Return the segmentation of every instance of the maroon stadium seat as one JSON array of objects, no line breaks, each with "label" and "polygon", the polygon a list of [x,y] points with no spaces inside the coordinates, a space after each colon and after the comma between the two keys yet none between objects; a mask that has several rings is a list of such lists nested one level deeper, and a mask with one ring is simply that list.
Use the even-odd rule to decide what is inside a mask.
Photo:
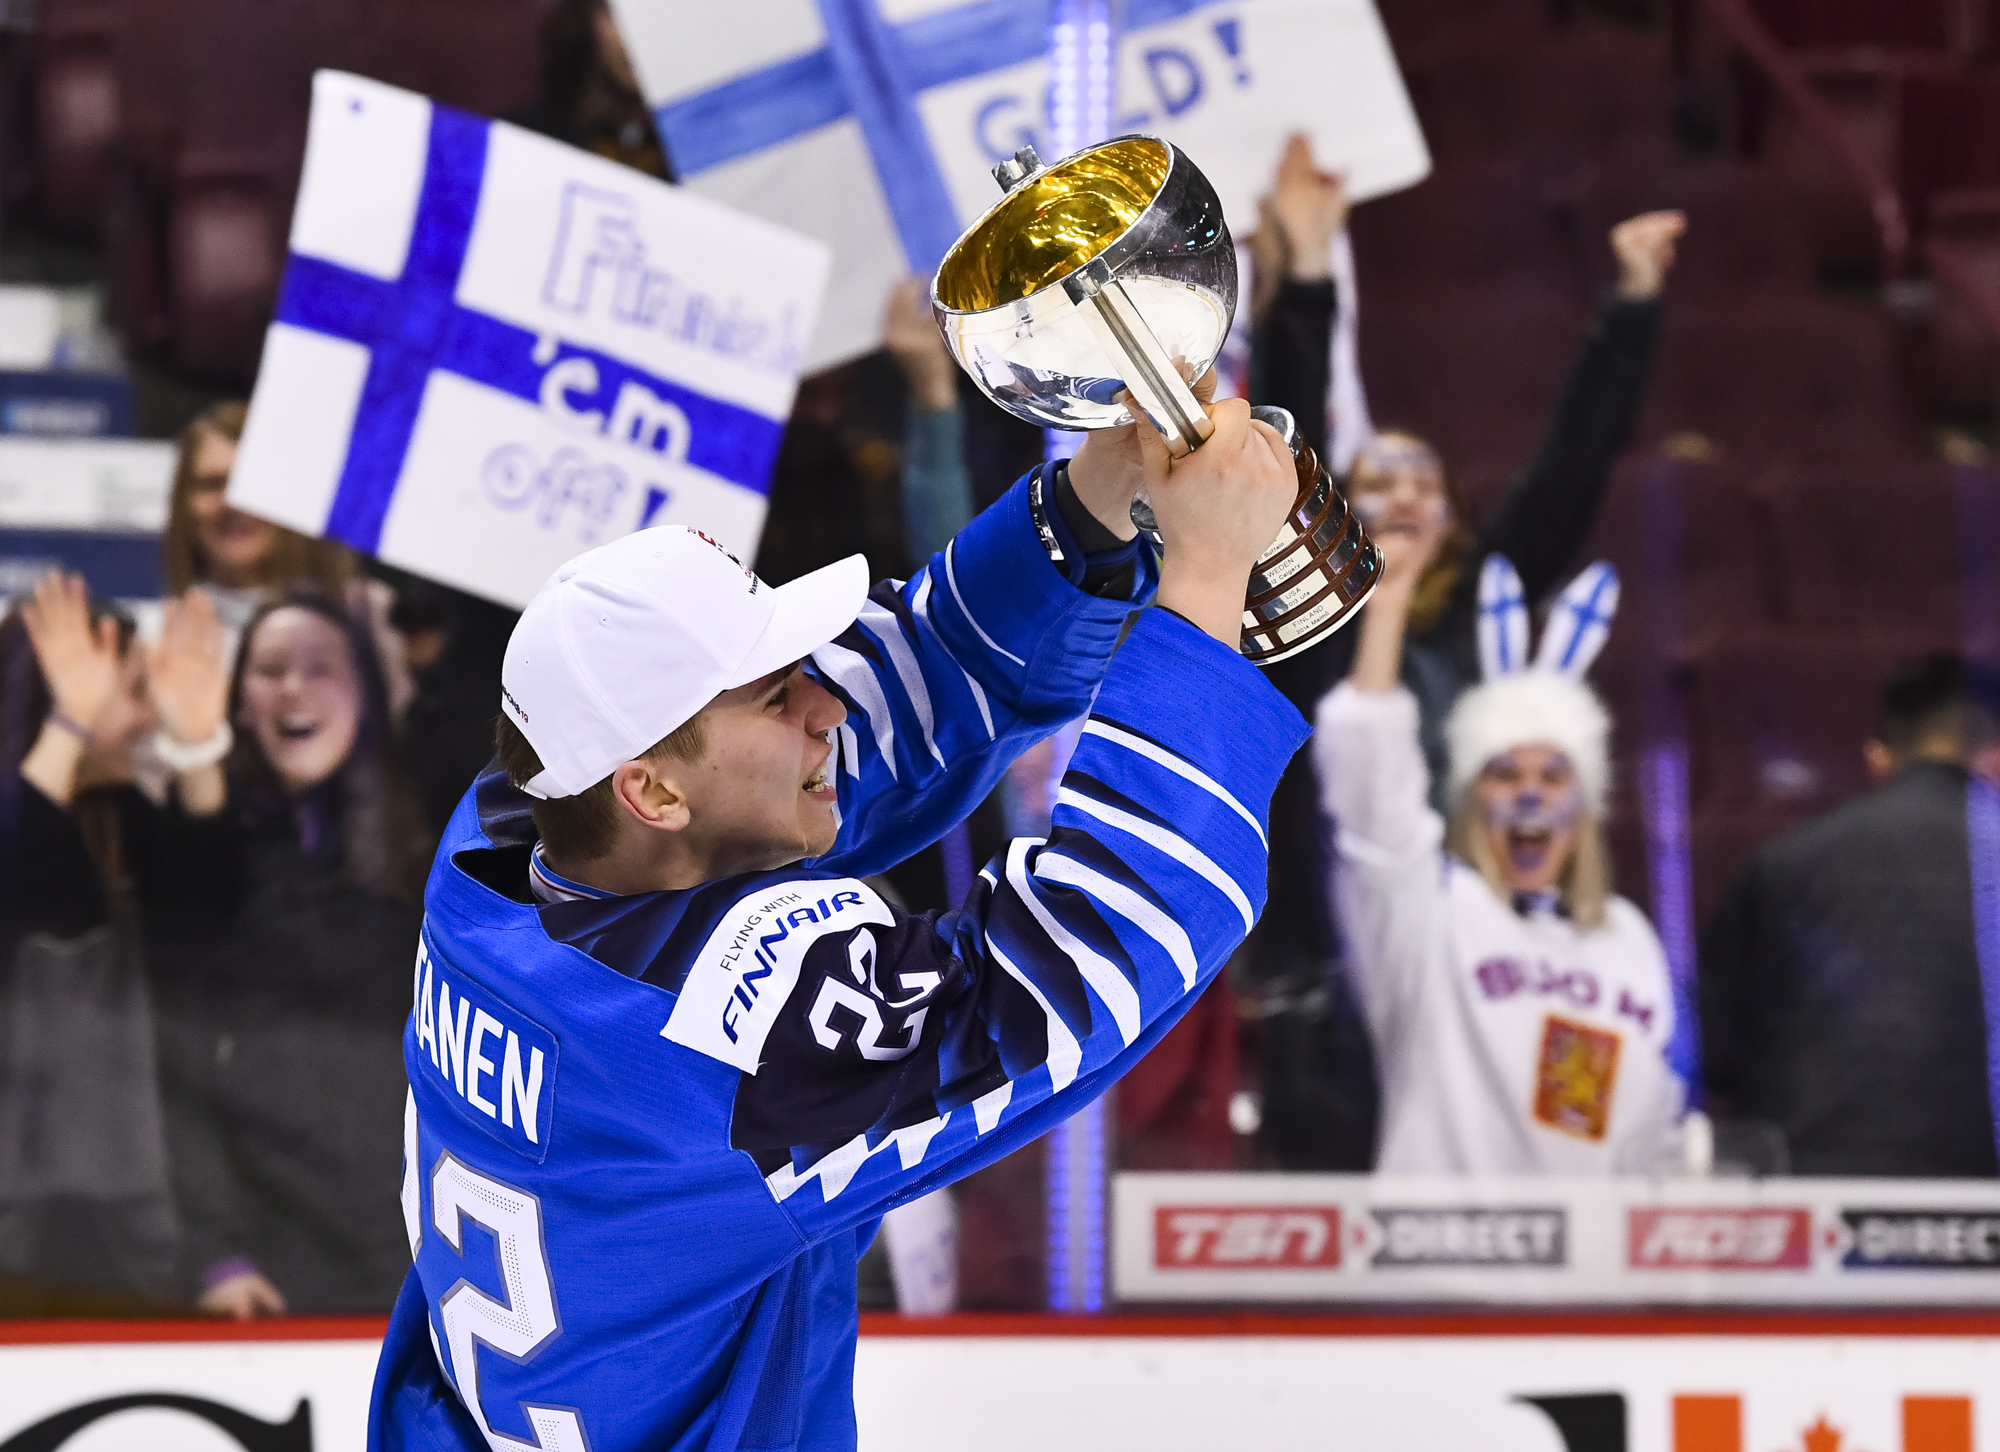
[{"label": "maroon stadium seat", "polygon": [[1646,417],[1647,433],[1656,437],[1689,430],[1717,441],[1728,454],[1751,463],[1803,447],[1880,450],[1896,445],[1908,431],[1899,410],[1888,317],[1872,300],[1845,302],[1807,295],[1735,296],[1679,299],[1665,314],[1663,342]]},{"label": "maroon stadium seat", "polygon": [[1873,728],[1876,692],[1880,682],[1895,665],[1939,644],[1933,639],[1847,632],[1805,634],[1750,634],[1710,643],[1693,665],[1690,717],[1692,795],[1700,809],[1810,815],[1847,799],[1867,787],[1860,749]]},{"label": "maroon stadium seat", "polygon": [[1749,8],[1780,44],[1793,51],[1858,49],[1940,55],[1961,54],[1969,40],[1962,12],[1969,7],[1951,0],[1750,0]]},{"label": "maroon stadium seat", "polygon": [[1629,456],[1618,469],[1587,555],[1611,560],[1619,568],[1622,587],[1618,636],[1657,653],[1775,620],[1778,594],[1771,570],[1767,521],[1745,470],[1725,459],[1694,463],[1651,453]]},{"label": "maroon stadium seat", "polygon": [[1774,472],[1767,485],[1785,620],[1797,626],[1884,631],[1920,636],[1941,645],[1955,644],[1961,632],[1959,577],[1961,565],[1955,478],[1949,466],[1885,453],[1858,453],[1797,461]]},{"label": "maroon stadium seat", "polygon": [[52,228],[72,234],[95,235],[106,197],[108,163],[120,124],[119,89],[114,47],[120,18],[116,0],[45,0],[36,108],[41,220]]},{"label": "maroon stadium seat", "polygon": [[175,325],[174,362],[189,374],[244,390],[252,382],[282,271],[291,190],[296,184],[296,162],[288,167],[259,152],[191,151],[178,160],[173,191],[169,240],[171,303]]},{"label": "maroon stadium seat", "polygon": [[533,0],[374,0],[366,19],[368,56],[364,74],[479,114],[500,116],[533,101],[538,86],[540,6]]},{"label": "maroon stadium seat", "polygon": [[1926,72],[1907,76],[1899,88],[1894,154],[1897,181],[1913,219],[1927,220],[1932,199],[1943,192],[2000,185],[2000,79],[1986,73]]}]

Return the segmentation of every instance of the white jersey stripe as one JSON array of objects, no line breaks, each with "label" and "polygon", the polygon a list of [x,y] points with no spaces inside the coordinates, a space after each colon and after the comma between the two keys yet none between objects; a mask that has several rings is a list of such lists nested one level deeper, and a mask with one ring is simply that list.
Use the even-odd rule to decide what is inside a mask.
[{"label": "white jersey stripe", "polygon": [[989,934],[988,948],[996,962],[1026,989],[1042,1009],[1047,1019],[1048,1065],[1053,1087],[1058,1093],[1076,1078],[1082,1055],[1079,1042],[1039,988],[1006,954]]},{"label": "white jersey stripe", "polygon": [[1140,893],[1059,852],[1047,851],[1038,859],[1036,875],[1046,880],[1080,888],[1147,934],[1167,953],[1181,973],[1184,989],[1192,989],[1198,975],[1198,964],[1190,940],[1180,925]]},{"label": "white jersey stripe", "polygon": [[976,679],[962,665],[961,669],[980,713],[989,741],[996,739],[994,722],[986,694]]},{"label": "white jersey stripe", "polygon": [[901,631],[901,623],[893,613],[871,599],[863,605],[859,618],[862,627],[886,652],[917,715],[928,751],[941,767],[945,761],[935,743],[935,724],[929,692],[916,659]]},{"label": "white jersey stripe", "polygon": [[992,1131],[997,1125],[1006,1107],[1010,1104],[1013,1092],[1013,1080],[1007,1080],[997,1088],[978,1098],[973,1104],[976,1134],[982,1135]]},{"label": "white jersey stripe", "polygon": [[945,554],[948,583],[961,611],[983,643],[994,652],[1025,668],[1026,662],[1020,657],[1002,648],[983,630],[966,605],[956,579],[954,559],[955,538],[947,547]]},{"label": "white jersey stripe", "polygon": [[1181,837],[1132,814],[1087,797],[1067,786],[1058,790],[1057,804],[1070,806],[1145,841],[1206,879],[1225,895],[1241,914],[1247,933],[1255,926],[1255,914],[1246,896],[1236,882],[1212,860]]},{"label": "white jersey stripe", "polygon": [[1085,724],[1085,733],[1127,748],[1204,789],[1232,810],[1257,834],[1260,842],[1268,848],[1268,840],[1261,824],[1233,795],[1207,774],[1177,755],[1164,750],[1144,739],[1100,719],[1092,718]]},{"label": "white jersey stripe", "polygon": [[996,739],[996,732],[990,707],[984,690],[963,664],[956,661],[937,633],[935,619],[930,609],[930,602],[933,579],[926,566],[919,574],[919,583],[912,602],[912,610],[921,628],[926,626],[937,640],[939,648],[959,666],[978,709],[989,741]]},{"label": "white jersey stripe", "polygon": [[893,780],[898,778],[894,754],[894,727],[887,699],[869,661],[857,653],[830,641],[812,653],[813,661],[861,706],[868,719],[879,752]]},{"label": "white jersey stripe", "polygon": [[1110,1012],[1125,1045],[1133,1042],[1141,1028],[1141,1009],[1136,989],[1118,966],[1088,945],[1062,924],[1040,899],[1026,867],[1026,853],[1035,843],[1033,839],[1017,839],[1009,844],[1007,871],[1011,885],[1058,949],[1070,958],[1089,987]]}]

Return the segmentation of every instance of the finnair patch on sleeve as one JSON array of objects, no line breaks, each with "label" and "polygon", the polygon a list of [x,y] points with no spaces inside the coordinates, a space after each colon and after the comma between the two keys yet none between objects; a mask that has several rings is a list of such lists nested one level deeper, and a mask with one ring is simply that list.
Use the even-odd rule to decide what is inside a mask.
[{"label": "finnair patch on sleeve", "polygon": [[753,1075],[758,1072],[763,1046],[782,1007],[796,988],[806,950],[822,937],[867,925],[893,925],[893,914],[875,892],[856,878],[799,880],[773,884],[738,902],[723,916],[691,966],[662,1036]]}]

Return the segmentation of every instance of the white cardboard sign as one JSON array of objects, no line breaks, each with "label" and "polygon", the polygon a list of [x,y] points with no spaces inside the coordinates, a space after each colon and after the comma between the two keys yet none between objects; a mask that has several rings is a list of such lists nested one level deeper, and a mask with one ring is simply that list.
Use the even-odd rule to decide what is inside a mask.
[{"label": "white cardboard sign", "polygon": [[[752,0],[699,10],[655,0],[611,0],[676,169],[690,189],[828,242],[841,282],[805,355],[809,371],[877,346],[889,289],[905,273],[931,273],[953,239],[999,197],[989,169],[1027,142],[1053,160],[1047,112],[1050,0]],[[1406,187],[1428,175],[1431,161],[1373,0],[1126,0],[1116,68],[1112,131],[1160,134],[1181,146],[1216,186],[1232,230],[1249,233],[1289,132],[1305,130],[1321,165],[1345,172],[1357,201]]]},{"label": "white cardboard sign", "polygon": [[772,467],[828,272],[825,246],[579,150],[359,77],[324,71],[316,77],[308,148],[284,281],[228,498],[234,505],[308,534],[332,536],[395,565],[507,604],[522,605],[554,568],[580,551],[643,526],[697,524],[747,559],[758,542]]}]

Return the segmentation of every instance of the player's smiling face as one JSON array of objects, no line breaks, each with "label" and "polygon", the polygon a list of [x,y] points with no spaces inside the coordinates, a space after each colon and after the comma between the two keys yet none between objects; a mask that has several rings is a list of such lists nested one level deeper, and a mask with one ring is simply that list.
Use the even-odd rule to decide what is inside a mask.
[{"label": "player's smiling face", "polygon": [[711,876],[766,870],[826,853],[837,836],[832,731],[846,719],[843,704],[796,665],[717,697],[703,712],[705,748],[699,760],[676,773],[688,795],[691,833],[698,839]]}]

